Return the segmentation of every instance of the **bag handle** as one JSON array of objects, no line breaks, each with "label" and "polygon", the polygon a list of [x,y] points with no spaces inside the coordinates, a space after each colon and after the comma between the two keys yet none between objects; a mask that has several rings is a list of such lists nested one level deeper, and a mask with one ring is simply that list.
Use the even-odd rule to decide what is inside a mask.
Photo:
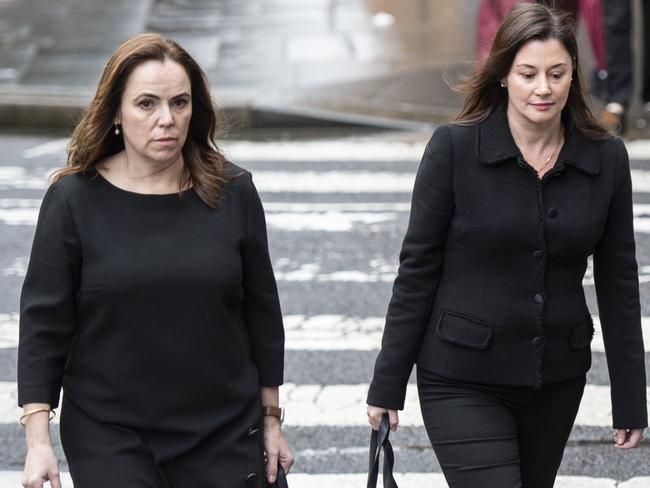
[{"label": "bag handle", "polygon": [[265,486],[268,488],[289,488],[288,485],[286,474],[284,470],[280,464],[278,464],[278,468],[277,472],[276,481],[272,484],[267,482]]},{"label": "bag handle", "polygon": [[380,454],[383,448],[384,453],[383,472],[383,482],[384,488],[398,488],[398,487],[393,475],[394,459],[394,454],[389,438],[390,427],[388,414],[384,414],[381,421],[378,432],[373,430],[371,434],[370,447],[369,468],[368,473],[367,488],[376,488],[378,478]]}]

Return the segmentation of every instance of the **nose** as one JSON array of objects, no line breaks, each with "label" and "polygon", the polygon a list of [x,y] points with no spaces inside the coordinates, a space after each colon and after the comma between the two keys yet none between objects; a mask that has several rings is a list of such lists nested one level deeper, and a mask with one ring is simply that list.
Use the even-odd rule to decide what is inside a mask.
[{"label": "nose", "polygon": [[549,95],[551,91],[549,81],[547,77],[545,76],[540,76],[539,81],[537,85],[535,90],[537,95],[541,96],[545,96]]},{"label": "nose", "polygon": [[174,121],[170,108],[165,104],[161,104],[159,113],[158,124],[165,127],[173,125]]}]

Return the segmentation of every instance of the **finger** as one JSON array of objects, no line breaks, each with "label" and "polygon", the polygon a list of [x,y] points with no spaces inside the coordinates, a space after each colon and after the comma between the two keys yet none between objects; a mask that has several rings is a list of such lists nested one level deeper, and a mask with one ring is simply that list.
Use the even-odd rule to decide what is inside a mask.
[{"label": "finger", "polygon": [[629,443],[634,447],[638,447],[641,441],[642,437],[642,431],[638,430],[632,430],[630,433],[629,439]]},{"label": "finger", "polygon": [[625,442],[627,435],[627,433],[625,429],[618,429],[614,434],[614,441],[617,446],[622,446]]},{"label": "finger", "polygon": [[374,409],[368,409],[368,421],[372,429],[376,431],[379,429],[380,422],[381,420],[382,412],[377,413]]},{"label": "finger", "polygon": [[58,474],[58,471],[50,474],[49,477],[51,488],[62,488],[59,472]]},{"label": "finger", "polygon": [[294,463],[294,458],[291,452],[287,449],[287,450],[281,452],[279,458],[280,458],[279,463],[282,467],[285,473],[288,474],[290,470]]},{"label": "finger", "polygon": [[277,475],[278,457],[278,452],[274,450],[275,451],[267,452],[267,463],[266,465],[267,479],[269,483],[274,483],[276,479]]},{"label": "finger", "polygon": [[389,420],[390,427],[391,431],[396,431],[397,427],[399,423],[398,414],[396,410],[388,410]]}]

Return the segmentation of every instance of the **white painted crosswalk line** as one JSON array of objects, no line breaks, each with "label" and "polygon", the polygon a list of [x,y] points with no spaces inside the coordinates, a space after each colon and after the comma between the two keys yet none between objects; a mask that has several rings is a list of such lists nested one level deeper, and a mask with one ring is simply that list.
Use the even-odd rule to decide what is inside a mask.
[{"label": "white painted crosswalk line", "polygon": [[[299,314],[284,315],[285,334],[286,332],[285,345],[287,350],[362,350],[366,351],[379,350],[385,322],[385,318],[381,316],[369,317],[350,317],[345,315],[329,314],[308,316]],[[0,348],[16,348],[18,344],[18,313],[0,314]],[[591,347],[593,352],[604,352],[604,345],[598,317],[594,317],[595,332]],[[644,316],[642,320],[643,337],[646,351],[650,354],[650,317]]]},{"label": "white painted crosswalk line", "polygon": [[[300,162],[326,162],[331,161],[366,162],[412,162],[421,160],[429,134],[420,134],[412,141],[388,140],[371,137],[301,141],[221,141],[220,145],[232,161]],[[22,153],[22,158],[29,159],[56,154],[63,157],[69,140],[64,138],[51,140],[26,149]],[[630,159],[639,160],[650,160],[650,140],[643,139],[624,142]]]},{"label": "white painted crosswalk line", "polygon": [[[411,194],[415,177],[415,172],[371,171],[266,171],[254,171],[254,181],[259,191],[263,193],[284,193],[307,194],[327,193],[364,194],[400,193]],[[48,184],[48,178],[57,168],[40,168],[35,171],[28,171],[25,167],[15,166],[0,166],[0,190],[13,189],[46,189]],[[640,170],[631,170],[633,191],[637,193],[645,193],[650,192],[650,171]]]},{"label": "white painted crosswalk line", "polygon": [[[364,415],[368,388],[368,384],[342,385],[315,385],[286,383],[280,390],[280,402],[291,414],[286,420],[286,425],[305,427],[328,426],[366,426]],[[610,386],[587,385],[576,421],[577,426],[611,427]],[[17,388],[15,382],[0,382],[0,423],[16,423],[21,411],[17,406]],[[421,426],[422,421],[417,394],[416,384],[409,384],[407,388],[405,408],[400,414],[400,425]],[[57,417],[53,422],[59,422]]]}]

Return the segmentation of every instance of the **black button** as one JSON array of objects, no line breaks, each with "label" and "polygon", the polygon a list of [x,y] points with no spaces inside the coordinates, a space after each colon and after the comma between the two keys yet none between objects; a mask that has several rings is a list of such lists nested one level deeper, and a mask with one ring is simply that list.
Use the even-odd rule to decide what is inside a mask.
[{"label": "black button", "polygon": [[538,304],[540,304],[543,302],[543,298],[541,294],[537,293],[533,296],[534,301]]},{"label": "black button", "polygon": [[251,438],[257,436],[258,432],[258,429],[256,428],[249,428],[246,435],[247,435],[248,438]]},{"label": "black button", "polygon": [[259,477],[256,473],[251,473],[247,475],[246,480],[246,484],[249,486],[253,486],[256,484]]},{"label": "black button", "polygon": [[547,214],[548,217],[552,219],[556,218],[558,214],[558,212],[556,208],[550,208]]},{"label": "black button", "polygon": [[544,257],[544,252],[541,250],[536,250],[533,252],[533,256],[537,259],[542,259],[543,255]]},{"label": "black button", "polygon": [[532,344],[536,347],[537,347],[541,346],[544,342],[544,338],[540,336],[537,336],[532,339]]}]

